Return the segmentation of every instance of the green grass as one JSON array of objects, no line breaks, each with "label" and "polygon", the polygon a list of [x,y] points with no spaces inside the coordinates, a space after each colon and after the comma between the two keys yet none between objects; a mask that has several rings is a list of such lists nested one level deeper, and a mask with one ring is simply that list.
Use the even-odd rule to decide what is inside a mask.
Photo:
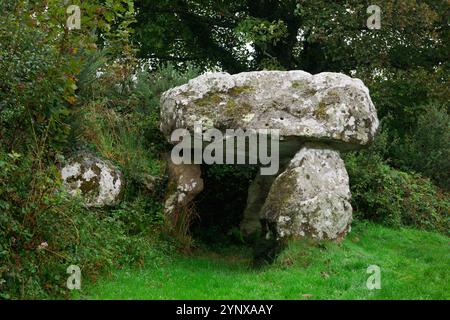
[{"label": "green grass", "polygon": [[[250,269],[249,265],[248,252],[233,250],[226,253],[214,253],[210,251],[199,250],[190,255],[179,255],[154,262],[151,258],[146,262],[146,266],[140,269],[127,268],[114,272],[111,276],[101,279],[94,284],[84,284],[83,291],[77,295],[89,299],[450,299],[450,286],[449,267],[450,263],[449,238],[439,234],[408,229],[393,230],[379,225],[359,223],[341,244],[330,243],[314,244],[297,241],[290,244],[274,264],[259,270]],[[381,267],[381,289],[371,291],[366,288],[366,280],[370,275],[366,273],[368,265],[374,265]]]}]

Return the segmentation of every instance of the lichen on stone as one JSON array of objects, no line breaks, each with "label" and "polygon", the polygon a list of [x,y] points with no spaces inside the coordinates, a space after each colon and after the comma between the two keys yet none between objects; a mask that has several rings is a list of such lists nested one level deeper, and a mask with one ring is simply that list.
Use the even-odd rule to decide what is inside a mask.
[{"label": "lichen on stone", "polygon": [[239,119],[243,119],[245,115],[249,114],[252,110],[252,106],[245,102],[240,103],[235,101],[234,99],[229,99],[224,109],[224,115],[231,118],[238,120]]},{"label": "lichen on stone", "polygon": [[326,120],[327,118],[327,105],[324,101],[320,101],[322,102],[319,102],[318,106],[314,111],[313,113],[315,117],[321,120]]},{"label": "lichen on stone", "polygon": [[228,93],[233,96],[239,96],[243,94],[247,94],[252,93],[255,91],[255,88],[249,85],[245,85],[247,86],[236,86],[228,90]]}]

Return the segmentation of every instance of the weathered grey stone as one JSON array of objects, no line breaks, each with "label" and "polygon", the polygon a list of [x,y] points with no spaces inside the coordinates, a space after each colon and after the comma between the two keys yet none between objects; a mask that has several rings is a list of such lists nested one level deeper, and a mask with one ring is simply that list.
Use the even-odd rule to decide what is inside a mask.
[{"label": "weathered grey stone", "polygon": [[[244,211],[242,220],[240,226],[241,233],[245,236],[258,235],[262,231],[261,218],[261,210],[271,189],[271,187],[278,175],[263,175],[259,172],[251,184],[248,190],[246,209]],[[290,148],[286,148],[284,152],[280,152],[280,172],[284,171],[292,157]],[[301,147],[297,147],[297,150]]]},{"label": "weathered grey stone", "polygon": [[[259,175],[250,187],[241,230],[245,234],[268,230],[278,239],[293,237],[311,237],[317,239],[340,239],[349,230],[352,217],[348,176],[339,152],[366,146],[374,140],[379,124],[376,111],[366,86],[358,79],[335,73],[323,73],[314,75],[301,71],[263,71],[231,75],[224,73],[207,73],[192,80],[187,84],[171,89],[163,94],[161,100],[161,130],[169,141],[174,129],[186,129],[193,132],[196,123],[201,122],[204,130],[215,128],[224,132],[228,129],[258,130],[263,129],[279,129],[281,139],[279,153],[281,167],[288,168],[278,176],[267,177]],[[166,203],[166,207],[173,210],[178,204],[179,193],[172,193]],[[180,197],[192,200],[198,190]],[[199,167],[195,176],[200,179]]]},{"label": "weathered grey stone", "polygon": [[74,196],[81,195],[84,199],[86,207],[98,207],[116,205],[120,200],[120,196],[122,192],[124,184],[122,174],[120,170],[107,161],[101,159],[89,154],[80,154],[67,162],[61,171],[61,176],[68,193]]},{"label": "weathered grey stone", "polygon": [[349,202],[351,198],[348,175],[343,162],[338,151],[328,149],[327,145],[313,144],[307,144],[299,151],[291,161],[288,167],[274,182],[261,211],[261,217],[276,226],[276,238],[295,237],[307,237],[319,240],[326,239],[338,239],[344,236],[349,229],[352,218],[352,208]]},{"label": "weathered grey stone", "polygon": [[247,205],[245,210],[243,214],[243,218],[240,227],[241,232],[245,236],[249,236],[253,234],[258,234],[261,230],[260,216],[262,208],[272,185],[277,176],[271,175],[273,176],[268,175],[264,176],[260,174],[258,174],[251,184],[248,191],[247,201]]},{"label": "weathered grey stone", "polygon": [[169,217],[173,217],[180,210],[186,207],[195,197],[199,193],[203,191],[204,185],[203,180],[201,177],[201,169],[199,165],[189,164],[183,164],[177,165],[173,163],[169,157],[167,157],[167,162],[169,177],[168,190],[166,195],[165,208],[165,214]]},{"label": "weathered grey stone", "polygon": [[378,121],[375,108],[370,98],[368,90],[360,80],[336,73],[322,73],[314,76],[302,71],[263,71],[230,75],[226,73],[207,73],[192,80],[187,84],[172,89],[164,93],[161,100],[161,130],[169,140],[174,129],[183,128],[193,131],[195,122],[201,121],[205,129],[213,127],[219,129],[279,129],[281,137],[296,137],[308,140],[324,140],[334,144],[333,147],[346,149],[368,144],[373,140],[378,127]]}]

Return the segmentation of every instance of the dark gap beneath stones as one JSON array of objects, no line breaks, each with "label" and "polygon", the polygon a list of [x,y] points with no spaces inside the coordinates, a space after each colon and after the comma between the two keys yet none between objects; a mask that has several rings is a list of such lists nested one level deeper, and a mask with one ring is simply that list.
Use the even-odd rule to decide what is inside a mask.
[{"label": "dark gap beneath stones", "polygon": [[285,245],[275,240],[276,234],[269,222],[262,221],[262,234],[271,233],[270,239],[261,236],[246,240],[240,232],[240,226],[246,206],[249,186],[256,176],[259,170],[259,166],[247,165],[202,165],[202,177],[204,181],[204,191],[195,198],[194,203],[198,217],[191,225],[191,234],[200,246],[205,247],[211,251],[220,253],[239,250],[239,252],[247,252],[248,256],[252,261],[252,266],[258,268],[271,264],[282,250]]},{"label": "dark gap beneath stones", "polygon": [[248,165],[202,165],[202,177],[204,181],[204,191],[196,197],[194,202],[198,216],[191,226],[191,232],[195,240],[206,246],[213,248],[218,248],[233,245],[244,245],[239,228],[247,202],[248,188],[258,172],[258,166]]}]

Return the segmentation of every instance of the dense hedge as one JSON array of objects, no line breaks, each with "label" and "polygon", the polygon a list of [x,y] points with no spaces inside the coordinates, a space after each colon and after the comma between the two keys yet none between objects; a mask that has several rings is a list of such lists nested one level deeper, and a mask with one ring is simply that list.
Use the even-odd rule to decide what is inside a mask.
[{"label": "dense hedge", "polygon": [[[349,175],[352,195],[352,202],[356,219],[365,219],[378,222],[397,227],[402,226],[410,226],[422,229],[438,231],[448,234],[450,229],[450,194],[434,185],[429,179],[415,173],[401,171],[393,168],[386,164],[376,149],[381,146],[377,145],[369,150],[346,155],[346,164]],[[378,139],[383,140],[382,136]]]}]

